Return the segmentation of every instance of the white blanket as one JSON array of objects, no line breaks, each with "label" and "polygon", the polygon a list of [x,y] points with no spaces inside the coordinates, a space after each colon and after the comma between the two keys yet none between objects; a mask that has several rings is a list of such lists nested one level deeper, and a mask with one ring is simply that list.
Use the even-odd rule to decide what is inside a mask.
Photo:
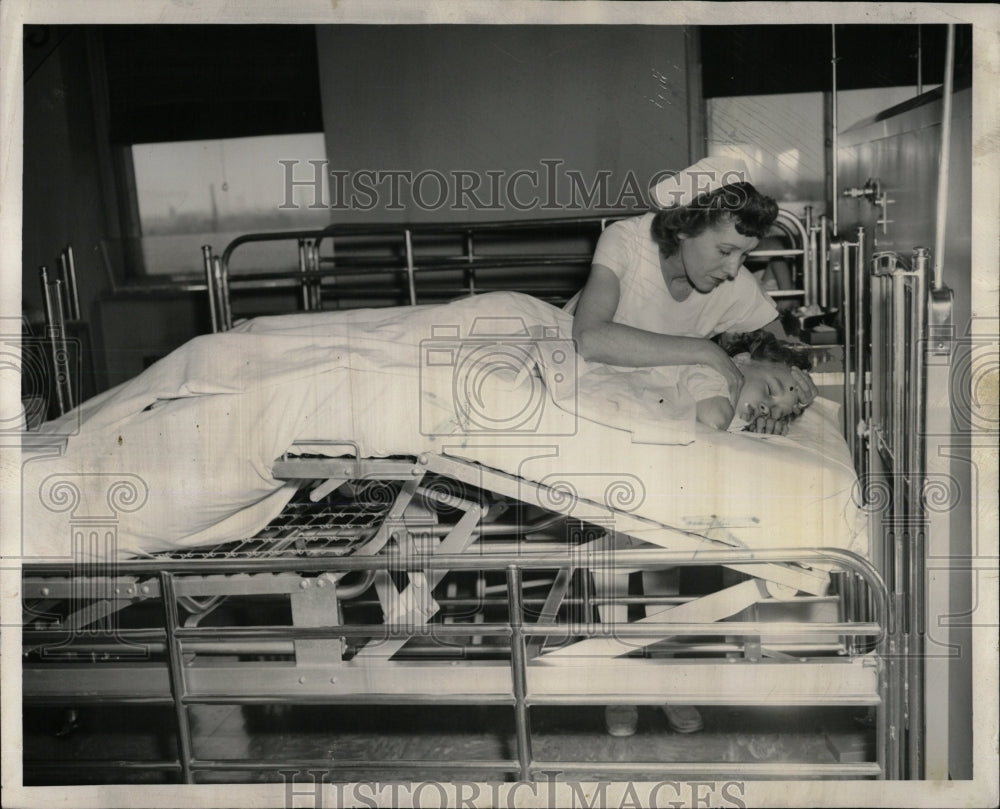
[{"label": "white blanket", "polygon": [[129,382],[84,404],[79,410],[43,428],[49,435],[75,431],[61,451],[26,453],[22,467],[24,541],[20,554],[34,559],[133,554],[222,542],[252,535],[280,512],[293,490],[271,476],[271,463],[297,441],[354,441],[363,457],[437,452],[470,459],[526,479],[572,489],[580,495],[685,530],[709,533],[752,547],[840,547],[867,553],[864,523],[852,500],[855,478],[843,439],[821,403],[806,411],[786,438],[718,432],[696,425],[684,368],[629,372],[581,362],[571,348],[569,315],[524,294],[493,293],[439,307],[412,307],[258,318],[228,333],[196,338]]}]

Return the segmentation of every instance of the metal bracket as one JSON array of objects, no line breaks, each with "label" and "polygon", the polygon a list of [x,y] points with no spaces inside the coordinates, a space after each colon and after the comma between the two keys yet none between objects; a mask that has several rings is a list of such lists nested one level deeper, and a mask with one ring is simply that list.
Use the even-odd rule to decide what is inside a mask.
[{"label": "metal bracket", "polygon": [[[301,577],[299,590],[290,595],[293,623],[296,627],[309,627],[324,626],[334,623],[342,623],[340,606],[336,596],[336,583],[327,577],[321,576],[317,578]],[[317,640],[294,640],[294,646],[297,665],[319,664],[333,666],[341,666],[344,647],[344,638],[332,638]]]},{"label": "metal bracket", "polygon": [[928,339],[927,348],[928,356],[950,358],[954,342],[954,328],[953,315],[954,293],[950,288],[943,286],[938,289],[932,289],[929,294],[928,313]]},{"label": "metal bracket", "polygon": [[871,258],[872,270],[872,275],[879,276],[893,275],[899,262],[899,256],[894,252],[886,251],[874,253]]}]

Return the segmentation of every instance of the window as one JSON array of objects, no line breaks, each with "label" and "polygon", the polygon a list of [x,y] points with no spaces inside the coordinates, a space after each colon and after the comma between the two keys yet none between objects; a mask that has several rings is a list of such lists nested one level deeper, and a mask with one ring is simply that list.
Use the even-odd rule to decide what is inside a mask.
[{"label": "window", "polygon": [[[141,253],[144,272],[150,275],[199,273],[202,269],[200,246],[210,243],[218,254],[239,234],[258,231],[319,228],[330,222],[329,210],[312,207],[314,190],[306,185],[286,190],[286,169],[279,160],[296,160],[301,167],[294,176],[314,176],[310,161],[325,161],[325,145],[323,133],[308,133],[132,145],[131,154],[141,235]],[[323,186],[319,201],[327,200],[326,172],[322,172]],[[286,195],[295,208],[281,207],[286,201]],[[255,251],[255,265],[265,258]],[[241,265],[242,270],[255,269]]]},{"label": "window", "polygon": [[200,246],[210,243],[217,254],[238,234],[260,230],[311,229],[328,224],[330,211],[304,206],[283,209],[285,169],[279,160],[325,160],[315,26],[308,25],[87,25],[95,84],[97,126],[106,130],[109,153],[103,173],[117,203],[120,240],[110,240],[108,262],[111,273],[126,280],[141,275],[189,275],[203,273]]}]

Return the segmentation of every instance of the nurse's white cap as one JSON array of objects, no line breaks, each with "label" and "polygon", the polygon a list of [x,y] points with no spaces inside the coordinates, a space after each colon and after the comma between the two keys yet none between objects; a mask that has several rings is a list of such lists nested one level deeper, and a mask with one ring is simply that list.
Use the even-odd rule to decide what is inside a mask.
[{"label": "nurse's white cap", "polygon": [[654,208],[663,209],[690,204],[700,194],[710,192],[731,184],[743,182],[752,183],[746,163],[740,159],[723,157],[707,157],[678,173],[671,172],[663,179],[658,181],[651,190],[651,201]]}]

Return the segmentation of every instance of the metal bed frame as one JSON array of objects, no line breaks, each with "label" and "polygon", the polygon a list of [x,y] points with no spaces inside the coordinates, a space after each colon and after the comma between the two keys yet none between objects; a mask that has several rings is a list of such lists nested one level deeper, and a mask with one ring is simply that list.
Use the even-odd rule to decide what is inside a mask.
[{"label": "metal bed frame", "polygon": [[[931,276],[929,251],[919,247],[908,262],[896,254],[871,253],[863,228],[851,242],[832,237],[824,218],[805,228],[804,261],[819,243],[818,261],[806,260],[804,295],[840,301],[845,353],[845,431],[860,479],[859,497],[868,511],[872,562],[839,551],[769,551],[705,546],[706,537],[656,525],[604,504],[587,502],[474,465],[438,456],[401,459],[283,457],[275,462],[275,476],[301,482],[313,505],[350,486],[385,485],[379,510],[357,503],[334,514],[316,513],[301,497],[283,519],[240,547],[175,552],[168,557],[120,562],[95,570],[82,563],[26,567],[25,703],[73,706],[90,702],[168,704],[175,708],[177,758],[116,766],[172,771],[190,783],[201,773],[296,766],[331,770],[492,770],[526,779],[549,767],[568,772],[653,772],[692,776],[922,778],[926,715],[937,709],[922,685],[931,662],[922,659],[926,602],[925,549],[942,528],[928,499],[926,434],[951,417],[945,400],[928,413],[926,390],[949,390],[951,332],[950,291]],[[867,761],[826,764],[540,761],[533,757],[528,707],[545,704],[653,704],[668,701],[691,704],[836,704],[868,706],[875,714],[875,754]],[[219,761],[199,758],[193,748],[187,709],[194,704],[403,703],[511,705],[516,715],[517,760],[446,762]],[[605,572],[709,563],[724,565],[750,578],[697,600],[631,595],[623,602],[673,609],[627,625],[607,620],[599,580]],[[319,260],[319,244],[347,233],[367,235],[377,230],[334,227],[318,233],[254,235],[232,242],[221,259],[204,250],[217,328],[231,327],[229,256],[240,245],[263,238],[299,240],[300,275],[246,282],[300,285],[304,309],[322,307],[325,280],[344,268]],[[291,604],[292,624],[279,626],[196,626],[221,600],[279,596]],[[412,230],[401,228],[408,288],[415,304],[417,272],[433,265],[417,260]],[[116,621],[138,603],[160,603],[158,625],[128,628]],[[581,665],[570,652],[594,652],[604,657],[589,657],[586,694],[567,686],[566,666]],[[815,620],[764,622],[754,615],[778,604]],[[475,269],[494,263],[475,254],[470,235],[465,280],[476,290]],[[26,770],[99,766],[96,762],[25,762]],[[433,688],[412,674],[429,666],[450,686]],[[465,655],[455,667],[429,637]],[[671,548],[636,545],[653,529]],[[252,658],[234,666],[219,661],[236,652]],[[278,663],[259,660],[264,654],[282,656]]]},{"label": "metal bed frame", "polygon": [[[844,267],[845,425],[867,511],[874,563],[889,587],[890,611],[885,663],[889,683],[887,777],[921,779],[925,774],[926,713],[941,710],[924,688],[927,670],[936,663],[923,655],[928,605],[926,560],[931,543],[947,543],[949,526],[947,513],[957,492],[943,491],[941,474],[930,469],[928,460],[937,454],[934,442],[951,433],[951,352],[955,336],[952,321],[952,292],[933,274],[930,249],[916,246],[908,259],[893,252],[868,252],[865,228],[858,228],[853,241],[839,240],[833,247],[842,257]],[[934,407],[929,407],[928,390],[935,390]]]},{"label": "metal bed frame", "polygon": [[[383,299],[401,297],[411,306],[430,299],[439,301],[496,289],[511,289],[509,279],[499,286],[484,279],[481,273],[506,269],[523,273],[516,283],[518,290],[564,302],[580,287],[591,264],[594,242],[607,225],[624,217],[620,214],[564,218],[447,224],[334,224],[318,230],[250,233],[232,240],[219,256],[207,244],[201,249],[213,333],[233,328],[233,293],[297,289],[299,310],[315,312],[342,293]],[[789,211],[780,210],[775,226],[794,245],[788,249],[756,250],[748,255],[753,258],[795,258],[801,288],[770,292],[773,298],[800,298],[806,306],[817,302],[828,286],[817,259],[817,232],[825,232],[826,217],[814,224],[811,208],[806,208],[804,223]],[[290,242],[296,244],[299,262],[294,269],[260,273],[240,273],[233,270],[233,255],[241,248],[266,242]],[[570,271],[563,291],[551,276],[537,280],[543,271]],[[588,240],[590,247],[578,252],[566,251],[566,240]],[[434,282],[418,283],[419,276],[435,276]]]},{"label": "metal bed frame", "polygon": [[54,278],[47,265],[39,266],[39,272],[45,315],[45,342],[48,350],[54,400],[58,409],[57,415],[64,414],[73,408],[79,395],[74,389],[70,344],[67,332],[67,322],[80,323],[81,316],[75,264],[72,246],[68,245],[60,254],[58,260],[58,273]]},{"label": "metal bed frame", "polygon": [[[890,606],[880,575],[865,559],[844,550],[750,550],[733,547],[467,462],[429,455],[401,459],[285,457],[275,462],[275,476],[305,483],[294,507],[249,543],[173,552],[153,559],[73,565],[38,565],[25,572],[24,703],[59,706],[104,703],[173,705],[178,756],[164,761],[115,762],[115,766],[172,772],[189,784],[201,773],[314,768],[335,771],[492,771],[528,780],[544,770],[578,773],[656,772],[671,775],[761,778],[881,776],[888,742],[887,683],[880,655],[885,649]],[[875,760],[824,763],[539,761],[533,755],[529,707],[536,705],[660,704],[666,702],[706,705],[837,705],[870,707],[877,712]],[[218,760],[198,757],[187,710],[197,704],[453,704],[508,705],[514,710],[517,759],[442,761]],[[610,572],[720,563],[743,579],[705,596],[638,596],[627,599],[652,611],[650,618],[622,625],[603,619],[596,580]],[[290,602],[291,625],[198,625],[227,600],[278,596]],[[101,761],[25,762],[26,770],[100,768]],[[137,627],[124,620],[131,608],[158,603],[158,620]],[[586,694],[566,674],[586,666]]]}]

